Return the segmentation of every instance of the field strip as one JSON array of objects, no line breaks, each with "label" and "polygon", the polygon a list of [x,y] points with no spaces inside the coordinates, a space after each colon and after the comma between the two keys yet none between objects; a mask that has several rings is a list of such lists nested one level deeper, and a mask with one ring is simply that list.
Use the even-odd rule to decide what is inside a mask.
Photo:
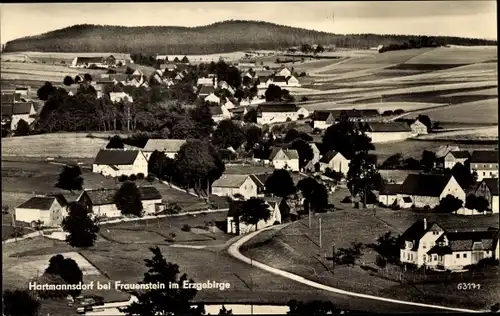
[{"label": "field strip", "polygon": [[244,256],[239,250],[242,245],[260,233],[266,230],[279,228],[281,225],[279,226],[273,226],[250,233],[237,241],[228,248],[228,253],[235,258],[241,261],[261,269],[269,272],[295,281],[309,286],[330,292],[350,296],[368,299],[371,300],[382,301],[397,304],[415,306],[435,309],[472,313],[479,313],[483,312],[474,310],[448,307],[443,306],[412,302],[387,298],[364,294],[346,291],[309,280],[301,276],[278,269],[272,267]]},{"label": "field strip", "polygon": [[498,95],[498,89],[496,88],[492,88],[488,89],[476,91],[462,92],[461,92],[449,94],[444,94],[441,96],[451,97],[456,96],[460,96],[479,95],[484,95],[491,96]]}]

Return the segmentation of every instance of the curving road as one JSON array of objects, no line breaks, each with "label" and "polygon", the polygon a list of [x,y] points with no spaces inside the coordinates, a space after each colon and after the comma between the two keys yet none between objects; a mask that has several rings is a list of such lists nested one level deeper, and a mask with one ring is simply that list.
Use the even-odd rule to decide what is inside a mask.
[{"label": "curving road", "polygon": [[[333,295],[342,299],[348,296],[354,300],[357,299],[359,306],[370,306],[370,311],[375,312],[384,311],[401,312],[402,309],[407,310],[407,307],[411,307],[411,310],[415,312],[436,312],[437,310],[455,312],[476,313],[480,313],[485,311],[479,311],[420,303],[399,300],[358,293],[343,290],[312,281],[298,275],[274,268],[244,256],[239,250],[242,245],[261,232],[266,230],[279,228],[276,225],[271,227],[254,232],[242,237],[228,248],[229,255],[241,261],[266,271],[314,288],[326,291]],[[374,304],[375,302],[380,304]]]}]

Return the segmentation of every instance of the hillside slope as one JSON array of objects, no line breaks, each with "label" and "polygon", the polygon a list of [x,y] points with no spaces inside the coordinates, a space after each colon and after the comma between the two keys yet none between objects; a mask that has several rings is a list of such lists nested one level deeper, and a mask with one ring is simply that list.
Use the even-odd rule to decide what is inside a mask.
[{"label": "hillside slope", "polygon": [[[44,34],[14,40],[6,43],[5,52],[27,51],[58,52],[105,52],[132,53],[136,52],[166,54],[202,54],[219,53],[250,49],[274,49],[300,45],[304,43],[329,44],[335,44],[339,47],[347,47],[366,48],[384,44],[402,43],[416,36],[362,34],[352,35],[339,35],[279,25],[267,22],[245,21],[224,21],[205,26],[189,28],[185,27],[158,26],[136,27],[89,25],[77,25],[53,31]],[[496,42],[481,40],[446,37],[436,37],[437,42],[459,45],[496,45]]]}]

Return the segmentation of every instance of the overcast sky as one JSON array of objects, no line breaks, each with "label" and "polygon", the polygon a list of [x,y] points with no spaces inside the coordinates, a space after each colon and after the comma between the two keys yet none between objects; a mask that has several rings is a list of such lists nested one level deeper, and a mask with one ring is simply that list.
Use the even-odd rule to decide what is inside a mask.
[{"label": "overcast sky", "polygon": [[496,1],[384,1],[364,2],[360,1],[338,2],[239,2],[227,3],[220,2],[184,3],[94,3],[60,4],[56,3],[38,4],[1,4],[0,17],[1,43],[21,37],[39,34],[77,24],[98,24],[132,26],[162,25],[169,26],[199,26],[230,19],[249,20],[257,20],[335,33],[365,33],[427,35],[443,35],[497,39]]}]

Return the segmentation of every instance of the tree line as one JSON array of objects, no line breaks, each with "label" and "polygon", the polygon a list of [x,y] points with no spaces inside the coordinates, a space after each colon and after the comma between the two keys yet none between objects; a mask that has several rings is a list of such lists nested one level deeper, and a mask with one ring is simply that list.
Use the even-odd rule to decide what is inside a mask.
[{"label": "tree line", "polygon": [[[344,35],[321,32],[257,21],[225,21],[195,28],[154,26],[146,27],[135,27],[88,25],[76,25],[43,34],[39,36],[22,38],[7,42],[5,52],[26,51],[69,52],[102,52],[164,54],[175,54],[180,55],[222,53],[253,49],[279,49],[311,43],[323,45],[334,45],[338,47],[359,48],[367,48],[382,45],[400,44],[411,39],[418,41],[423,37],[396,35],[357,34]],[[438,36],[433,38],[441,44],[458,45],[496,45],[496,41],[470,38],[450,37],[442,37]]]}]

